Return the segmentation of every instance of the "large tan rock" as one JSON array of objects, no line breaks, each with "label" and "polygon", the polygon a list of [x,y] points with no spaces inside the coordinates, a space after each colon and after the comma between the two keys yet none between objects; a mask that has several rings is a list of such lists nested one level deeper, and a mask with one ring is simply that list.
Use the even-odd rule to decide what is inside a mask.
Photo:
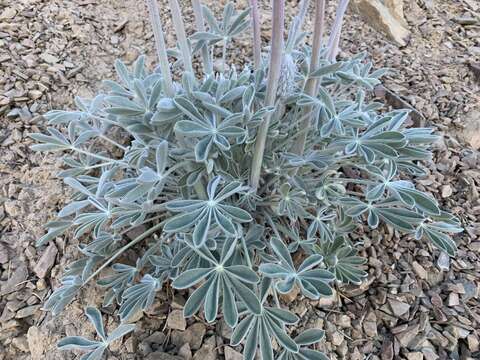
[{"label": "large tan rock", "polygon": [[389,7],[385,4],[378,0],[354,0],[354,7],[359,14],[364,18],[367,23],[377,30],[384,33],[399,46],[406,46],[410,33],[406,27],[406,23],[403,17],[403,4],[401,0],[385,0]]},{"label": "large tan rock", "polygon": [[393,17],[397,20],[406,28],[408,28],[408,25],[404,15],[404,0],[384,0],[384,4],[388,9]]}]

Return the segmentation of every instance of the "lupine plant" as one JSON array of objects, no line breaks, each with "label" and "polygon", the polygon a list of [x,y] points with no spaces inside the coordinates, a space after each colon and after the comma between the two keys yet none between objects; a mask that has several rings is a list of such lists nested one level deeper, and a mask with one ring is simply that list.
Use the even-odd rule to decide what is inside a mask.
[{"label": "lupine plant", "polygon": [[[183,311],[186,318],[198,314],[210,323],[222,317],[233,330],[231,344],[243,346],[244,359],[253,359],[258,350],[262,359],[328,359],[323,353],[309,347],[322,339],[323,331],[313,328],[298,333],[294,325],[299,321],[279,295],[298,289],[298,296],[316,300],[333,294],[332,288],[343,283],[359,284],[366,275],[363,258],[356,253],[361,244],[352,237],[357,228],[387,226],[400,233],[430,240],[438,248],[453,257],[456,247],[449,234],[462,231],[455,217],[441,210],[433,197],[416,189],[412,178],[426,174],[420,164],[432,157],[428,148],[437,138],[429,128],[406,128],[407,110],[388,111],[369,94],[386,70],[374,70],[364,54],[338,61],[340,30],[348,0],[341,0],[329,38],[325,39],[325,0],[315,0],[313,36],[309,37],[302,30],[310,1],[303,0],[284,40],[284,0],[272,0],[272,34],[269,48],[261,48],[258,2],[252,0],[250,8],[237,12],[232,3],[226,6],[220,19],[197,0],[191,0],[197,31],[187,38],[177,0],[169,0],[178,47],[167,50],[156,1],[147,0],[159,62],[153,73],[146,70],[142,56],[129,68],[119,60],[115,64],[119,81],[106,80],[105,90],[90,100],[76,98],[76,111],[53,110],[47,113],[48,134],[32,134],[35,150],[64,152],[64,169],[59,175],[73,191],[72,201],[59,212],[57,219],[47,224],[48,233],[38,240],[39,246],[67,232],[79,240],[82,257],[67,267],[61,284],[44,305],[56,315],[65,308],[83,286],[95,279],[105,293],[103,306],[116,306],[121,322],[129,322],[156,302],[156,293],[169,285],[188,297]],[[105,337],[99,311],[89,309],[86,314],[95,321],[101,342],[69,337],[60,343],[61,348],[83,347],[94,351],[85,355],[87,359],[99,359],[112,338]],[[253,63],[237,70],[230,52],[234,39],[251,25],[253,29]],[[125,252],[131,248],[138,257],[133,261]],[[134,229],[141,234],[132,239],[126,236]],[[221,60],[218,72],[213,68]]]}]

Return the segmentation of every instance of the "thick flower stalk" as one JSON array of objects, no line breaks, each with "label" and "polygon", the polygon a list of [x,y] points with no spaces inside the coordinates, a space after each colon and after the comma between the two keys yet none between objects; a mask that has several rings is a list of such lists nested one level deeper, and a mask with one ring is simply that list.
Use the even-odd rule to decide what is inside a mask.
[{"label": "thick flower stalk", "polygon": [[164,35],[160,18],[157,0],[146,0],[147,5],[151,24],[154,32],[155,44],[157,52],[160,68],[164,84],[164,90],[167,96],[172,97],[174,96],[174,90],[172,78],[168,59],[167,52]]},{"label": "thick flower stalk", "polygon": [[[192,6],[195,18],[196,27],[199,32],[205,32],[205,26],[201,2],[200,0],[192,0]],[[210,52],[207,44],[204,44],[201,49],[202,61],[204,72],[205,74],[210,75],[213,73],[213,66]]]},{"label": "thick flower stalk", "polygon": [[260,68],[261,62],[261,37],[260,20],[258,4],[257,0],[250,0],[251,14],[251,19],[253,34],[252,41],[253,39],[253,62],[256,69]]},{"label": "thick flower stalk", "polygon": [[343,19],[349,3],[349,0],[340,0],[339,6],[338,6],[335,19],[333,24],[328,43],[327,50],[328,48],[327,59],[330,61],[334,61],[338,53],[338,49],[340,38],[341,31],[343,23]]},{"label": "thick flower stalk", "polygon": [[193,70],[191,54],[186,34],[180,7],[177,0],[170,0],[170,6],[174,28],[176,33],[179,46],[182,54],[182,58],[185,70],[189,72],[193,73]]},{"label": "thick flower stalk", "polygon": [[[282,53],[284,49],[284,40],[283,36],[284,28],[284,10],[285,5],[284,0],[273,0],[272,19],[272,35],[269,66],[265,99],[265,106],[275,106],[277,90],[281,71],[282,61]],[[267,114],[259,128],[256,139],[252,162],[250,184],[253,189],[257,188],[259,184],[265,147],[269,129],[271,114]]]},{"label": "thick flower stalk", "polygon": [[[312,47],[312,52],[310,60],[309,72],[312,73],[318,69],[324,32],[325,12],[325,0],[315,0],[315,17]],[[292,149],[292,152],[299,155],[302,155],[305,149],[305,143],[312,119],[312,116],[307,115],[312,113],[313,106],[308,106],[305,110],[306,115],[301,121],[299,125],[299,132],[298,137]],[[318,81],[316,77],[308,77],[305,87],[305,93],[310,96],[314,96],[317,89],[317,83]]]}]

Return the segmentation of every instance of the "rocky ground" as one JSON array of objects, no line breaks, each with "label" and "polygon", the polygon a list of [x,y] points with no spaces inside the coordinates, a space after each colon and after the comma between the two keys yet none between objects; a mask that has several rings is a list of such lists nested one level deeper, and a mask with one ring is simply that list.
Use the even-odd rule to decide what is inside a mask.
[{"label": "rocky ground", "polygon": [[[411,107],[413,122],[433,124],[444,137],[436,146],[434,162],[427,164],[429,175],[418,182],[419,188],[430,192],[462,220],[466,232],[457,237],[459,251],[456,259],[448,259],[426,243],[399,236],[387,227],[359,235],[365,244],[362,251],[368,258],[369,277],[362,286],[338,288],[336,297],[317,302],[295,301],[291,307],[302,319],[301,327],[322,326],[328,334],[321,347],[333,359],[429,360],[442,359],[480,359],[479,337],[480,319],[480,156],[478,150],[480,146],[480,4],[475,0],[405,0],[405,29],[411,33],[402,45],[368,26],[351,6],[347,16],[341,57],[367,50],[377,67],[389,67],[394,70],[386,79],[384,88],[377,89],[376,95],[393,107]],[[139,54],[147,54],[150,66],[154,58],[152,36],[142,2],[131,0],[16,0],[0,0],[0,359],[71,359],[76,355],[55,351],[55,343],[64,335],[93,334],[93,330],[83,316],[83,305],[100,303],[95,288],[88,289],[61,316],[54,318],[41,310],[41,304],[58,284],[62,269],[75,258],[75,244],[67,238],[60,238],[46,247],[34,248],[34,240],[44,233],[42,225],[53,217],[69,195],[55,176],[61,163],[54,156],[31,153],[28,133],[40,131],[46,125],[41,115],[51,108],[71,108],[74,96],[90,96],[97,90],[101,79],[114,77],[112,60],[119,57],[130,64]],[[185,298],[162,291],[155,306],[139,322],[135,334],[114,346],[108,359],[240,359],[238,352],[228,346],[230,331],[222,322],[209,327],[199,318],[184,320],[178,316]],[[236,49],[240,58],[251,55],[247,40],[240,40]],[[115,326],[116,317],[106,313],[107,329]],[[263,15],[265,41],[269,35],[268,17]],[[296,1],[288,1],[289,12],[296,8]],[[162,17],[168,18],[167,7],[162,7]],[[172,32],[168,32],[169,45],[173,44]],[[333,13],[333,2],[329,2],[329,15]],[[358,0],[358,11],[366,16]]]}]

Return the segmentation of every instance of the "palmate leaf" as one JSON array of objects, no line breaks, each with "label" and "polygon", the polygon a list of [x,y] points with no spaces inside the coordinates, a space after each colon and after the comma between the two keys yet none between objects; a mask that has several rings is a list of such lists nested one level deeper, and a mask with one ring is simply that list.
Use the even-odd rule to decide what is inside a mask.
[{"label": "palmate leaf", "polygon": [[[207,112],[203,116],[192,103],[186,99],[182,98],[177,98],[175,103],[179,108],[190,120],[184,120],[178,121],[175,125],[175,132],[183,136],[196,138],[200,138],[195,147],[196,162],[201,162],[206,161],[213,144],[221,151],[229,151],[231,146],[229,139],[243,137],[246,133],[245,129],[235,125],[239,121],[234,118],[226,119],[220,122],[216,114],[218,113],[222,116],[228,117],[231,113],[214,104],[204,103],[204,107],[207,107],[213,113]],[[231,101],[235,100],[235,96],[241,97],[241,93],[239,94],[229,92],[224,95],[220,101]],[[240,87],[239,89],[244,91],[244,88]]]},{"label": "palmate leaf", "polygon": [[62,286],[56,289],[44,304],[44,308],[52,312],[54,316],[59,314],[70,303],[74,300],[76,293],[80,288],[83,283],[81,277],[77,275],[67,275],[62,278]]},{"label": "palmate leaf", "polygon": [[101,341],[90,340],[79,336],[69,336],[62,339],[58,342],[57,347],[60,350],[87,350],[88,352],[83,355],[80,359],[97,360],[102,359],[104,352],[112,342],[122,337],[131,332],[135,329],[135,325],[130,325],[122,324],[115,329],[109,336],[106,335],[103,322],[102,316],[99,310],[93,307],[87,307],[85,314],[93,325]]},{"label": "palmate leaf", "polygon": [[32,150],[37,151],[62,151],[70,149],[72,146],[70,139],[67,139],[61,132],[56,129],[52,127],[47,129],[50,135],[38,134],[40,133],[30,134],[29,136],[36,141],[42,144],[36,144],[31,146]]},{"label": "palmate leaf", "polygon": [[314,344],[319,342],[323,339],[324,335],[324,331],[317,329],[308,329],[294,338],[295,343],[299,346],[299,352],[293,352],[285,349],[281,352],[277,358],[277,360],[327,360],[329,359],[326,355],[319,351],[313,350],[303,347]]},{"label": "palmate leaf", "polygon": [[322,242],[316,248],[317,252],[323,256],[328,269],[334,274],[337,280],[343,283],[347,283],[360,284],[367,274],[362,268],[362,265],[365,264],[366,260],[356,255],[357,251],[348,244],[346,243],[344,237],[339,236],[332,242]]},{"label": "palmate leaf", "polygon": [[306,216],[306,213],[304,209],[307,203],[306,194],[304,190],[294,187],[288,183],[286,183],[279,187],[279,194],[273,199],[276,203],[276,211],[278,215],[285,215],[294,220],[302,216]]},{"label": "palmate leaf", "polygon": [[458,220],[448,213],[443,212],[438,216],[433,218],[435,221],[427,223],[427,222],[422,223],[416,230],[415,237],[419,239],[425,236],[438,248],[444,251],[451,256],[455,255],[457,247],[455,242],[449,234],[456,234],[462,232],[463,230],[460,226]]},{"label": "palmate leaf", "polygon": [[100,287],[109,288],[104,298],[103,306],[105,307],[112,304],[115,299],[118,304],[121,303],[123,292],[133,283],[134,279],[138,272],[137,267],[127,265],[125,264],[117,263],[112,265],[113,275],[99,279],[97,283]]},{"label": "palmate leaf", "polygon": [[187,301],[184,308],[184,316],[189,317],[198,311],[203,303],[204,307],[205,318],[209,323],[216,319],[218,312],[220,299],[223,299],[222,305],[225,318],[228,325],[232,327],[236,325],[238,318],[238,312],[235,298],[238,298],[252,313],[259,314],[261,311],[261,305],[255,293],[250,288],[250,286],[259,282],[259,278],[253,270],[246,266],[242,265],[229,265],[230,259],[234,253],[236,246],[236,242],[230,238],[224,243],[220,260],[217,262],[208,249],[202,249],[202,253],[207,254],[211,267],[198,269],[186,270],[173,280],[172,287],[179,289],[184,289],[189,288],[204,280],[205,282],[194,291]]},{"label": "palmate leaf", "polygon": [[323,262],[323,257],[319,255],[311,255],[305,259],[303,263],[296,270],[288,250],[282,241],[274,238],[271,242],[271,246],[274,252],[280,260],[280,264],[270,263],[260,264],[259,271],[266,276],[278,280],[275,285],[276,289],[281,293],[289,293],[293,288],[294,284],[298,285],[302,293],[306,296],[312,299],[317,299],[321,296],[331,296],[333,293],[328,283],[334,279],[333,274],[328,271],[320,269],[313,269]]},{"label": "palmate leaf", "polygon": [[231,345],[236,346],[246,339],[245,343],[244,360],[252,360],[255,356],[256,351],[258,346],[262,359],[273,359],[273,352],[271,338],[273,336],[281,346],[290,351],[295,353],[299,351],[299,346],[289,336],[285,331],[285,326],[294,324],[299,320],[296,316],[288,311],[277,308],[263,307],[261,314],[257,315],[251,314],[247,315],[236,327],[231,338]]},{"label": "palmate leaf", "polygon": [[332,227],[330,224],[336,217],[336,212],[330,212],[328,207],[322,207],[317,210],[316,216],[310,216],[312,220],[307,230],[307,238],[313,238],[319,235],[320,239],[329,241],[333,241],[333,234]]},{"label": "palmate leaf", "polygon": [[161,284],[158,280],[154,278],[149,274],[146,274],[139,283],[132,286],[124,291],[122,297],[123,300],[119,310],[120,318],[122,322],[128,321],[130,319],[141,311],[145,310],[153,304],[156,292],[160,289]]},{"label": "palmate leaf", "polygon": [[247,188],[238,183],[234,182],[226,184],[221,190],[217,191],[218,187],[222,180],[221,176],[217,176],[210,181],[207,187],[208,200],[175,200],[166,204],[168,210],[175,212],[181,212],[181,214],[174,217],[167,221],[165,225],[164,230],[168,232],[182,232],[194,227],[193,236],[193,242],[198,247],[203,246],[207,240],[208,234],[212,227],[216,226],[222,230],[222,232],[228,236],[235,236],[236,232],[234,224],[248,222],[252,220],[250,214],[243,209],[227,204],[225,200]]}]

